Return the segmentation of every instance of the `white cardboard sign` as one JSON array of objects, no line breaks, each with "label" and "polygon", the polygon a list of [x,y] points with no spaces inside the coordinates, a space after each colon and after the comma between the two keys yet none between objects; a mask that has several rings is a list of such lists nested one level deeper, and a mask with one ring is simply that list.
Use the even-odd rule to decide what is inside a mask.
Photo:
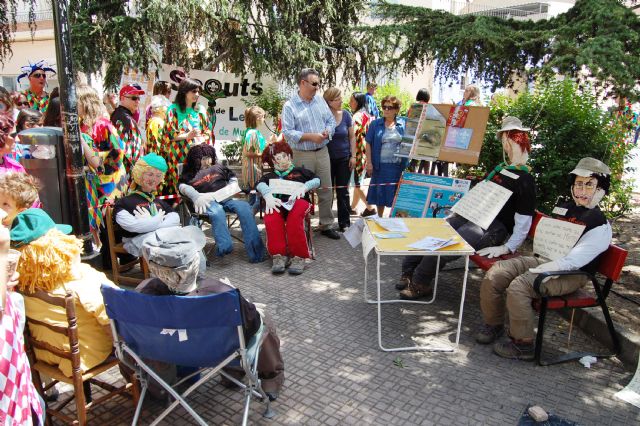
[{"label": "white cardboard sign", "polygon": [[508,200],[513,192],[491,181],[482,181],[470,190],[453,206],[451,210],[475,224],[486,230]]},{"label": "white cardboard sign", "polygon": [[269,179],[269,186],[273,193],[280,194],[291,195],[301,189],[305,185],[299,182],[282,179]]},{"label": "white cardboard sign", "polygon": [[217,202],[222,202],[232,197],[237,193],[241,192],[241,189],[236,181],[235,181],[215,192],[214,192],[213,196]]},{"label": "white cardboard sign", "polygon": [[533,249],[534,253],[551,260],[555,260],[566,256],[575,245],[583,233],[585,226],[562,220],[546,217],[541,219],[536,228],[533,244]]}]

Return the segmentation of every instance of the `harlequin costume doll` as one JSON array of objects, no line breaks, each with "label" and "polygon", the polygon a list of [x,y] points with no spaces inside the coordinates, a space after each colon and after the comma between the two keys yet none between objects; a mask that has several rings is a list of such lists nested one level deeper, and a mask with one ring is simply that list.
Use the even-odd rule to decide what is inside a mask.
[{"label": "harlequin costume doll", "polygon": [[[262,160],[271,166],[273,171],[264,174],[255,188],[264,196],[265,206],[265,213],[264,220],[267,237],[267,248],[269,253],[273,258],[272,273],[277,274],[286,271],[287,255],[291,261],[289,268],[289,274],[298,275],[304,272],[305,259],[310,258],[309,246],[304,228],[304,220],[311,208],[311,202],[308,192],[320,186],[320,179],[311,171],[302,167],[295,167],[292,161],[293,155],[291,147],[285,141],[280,141],[268,146],[262,154]],[[283,180],[299,183],[299,187],[290,195],[278,193],[269,185],[272,180]],[[286,207],[292,204],[290,210]]]}]

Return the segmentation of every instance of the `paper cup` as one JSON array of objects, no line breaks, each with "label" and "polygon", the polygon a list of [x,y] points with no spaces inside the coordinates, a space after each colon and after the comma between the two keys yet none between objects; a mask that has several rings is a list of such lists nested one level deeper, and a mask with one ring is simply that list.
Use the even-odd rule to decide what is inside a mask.
[{"label": "paper cup", "polygon": [[21,255],[21,252],[13,249],[9,249],[7,256],[7,276],[9,281],[15,272]]}]

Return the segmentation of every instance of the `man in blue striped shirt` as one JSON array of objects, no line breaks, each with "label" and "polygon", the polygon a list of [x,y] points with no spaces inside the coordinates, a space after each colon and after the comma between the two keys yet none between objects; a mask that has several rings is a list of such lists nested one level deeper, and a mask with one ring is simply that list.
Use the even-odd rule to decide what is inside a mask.
[{"label": "man in blue striped shirt", "polygon": [[282,124],[284,137],[293,150],[293,160],[295,165],[311,170],[320,178],[322,189],[317,190],[319,202],[320,227],[322,235],[338,240],[341,236],[332,227],[334,221],[332,212],[333,192],[331,188],[330,161],[327,146],[335,130],[336,122],[334,117],[327,104],[322,97],[316,94],[320,85],[319,74],[315,69],[306,68],[300,71],[298,78],[299,91],[290,98],[284,105],[282,116]]}]

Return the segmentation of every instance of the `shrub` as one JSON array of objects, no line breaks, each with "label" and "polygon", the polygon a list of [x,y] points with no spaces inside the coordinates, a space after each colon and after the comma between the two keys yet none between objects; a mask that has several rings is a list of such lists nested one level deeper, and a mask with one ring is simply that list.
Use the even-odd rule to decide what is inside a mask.
[{"label": "shrub", "polygon": [[593,94],[588,90],[581,90],[574,81],[567,79],[563,81],[547,81],[531,92],[526,92],[514,99],[498,95],[493,99],[486,133],[478,165],[459,167],[458,176],[481,176],[490,171],[503,160],[501,143],[497,139],[495,133],[500,127],[502,119],[508,115],[519,117],[525,126],[532,127],[532,149],[529,160],[536,183],[538,209],[546,213],[552,210],[558,198],[570,194],[568,174],[581,158],[589,156],[605,162],[612,170],[611,194],[603,200],[604,211],[611,217],[622,215],[631,210],[631,183],[623,180],[624,165],[630,154],[631,146],[626,143],[628,128],[624,120],[600,109]]},{"label": "shrub", "polygon": [[[380,112],[381,117],[382,116],[381,103],[382,99],[388,95],[396,96],[401,102],[401,108],[399,114],[401,116],[405,116],[409,107],[415,100],[415,95],[411,95],[408,91],[401,90],[399,84],[392,82],[383,85],[379,85],[374,96]],[[366,94],[366,89],[361,91],[358,87],[353,87],[343,92],[343,108],[349,110],[349,101],[353,92],[360,91]]]}]

